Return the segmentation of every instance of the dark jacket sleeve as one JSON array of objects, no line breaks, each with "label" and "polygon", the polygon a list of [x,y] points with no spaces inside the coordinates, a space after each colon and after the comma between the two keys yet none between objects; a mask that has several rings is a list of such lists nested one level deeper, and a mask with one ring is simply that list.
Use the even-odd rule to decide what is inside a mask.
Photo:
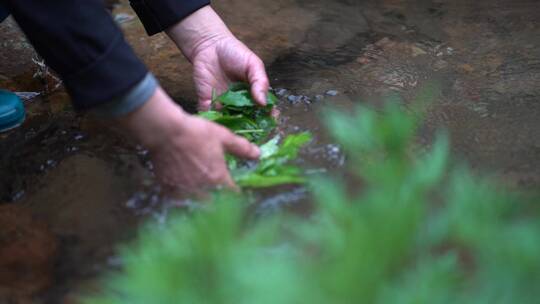
[{"label": "dark jacket sleeve", "polygon": [[151,35],[158,33],[172,26],[199,9],[210,4],[210,0],[130,0],[130,3],[136,13],[143,24],[148,34]]},{"label": "dark jacket sleeve", "polygon": [[121,32],[110,15],[106,10],[102,0],[56,0],[52,1],[38,0],[2,0],[37,51],[51,68],[60,75],[68,92],[71,96],[76,109],[81,110],[92,108],[105,103],[126,93],[146,76],[147,70],[143,63],[139,60],[125,40]]}]

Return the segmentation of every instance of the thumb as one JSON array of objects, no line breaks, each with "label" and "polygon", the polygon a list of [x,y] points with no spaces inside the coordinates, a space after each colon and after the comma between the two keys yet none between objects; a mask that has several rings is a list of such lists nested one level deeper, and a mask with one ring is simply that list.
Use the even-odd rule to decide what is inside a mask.
[{"label": "thumb", "polygon": [[258,159],[260,155],[260,151],[258,147],[250,142],[246,139],[242,137],[236,135],[229,131],[225,129],[224,132],[223,142],[223,146],[226,152],[230,153],[238,157],[249,159]]},{"label": "thumb", "polygon": [[200,100],[198,104],[198,111],[209,111],[211,109],[211,105],[212,101],[208,99],[204,100]]},{"label": "thumb", "polygon": [[247,74],[249,82],[251,86],[251,94],[257,103],[262,106],[266,106],[266,99],[269,88],[269,82],[268,77],[265,70],[264,64],[260,58],[253,56],[249,63],[248,70]]}]

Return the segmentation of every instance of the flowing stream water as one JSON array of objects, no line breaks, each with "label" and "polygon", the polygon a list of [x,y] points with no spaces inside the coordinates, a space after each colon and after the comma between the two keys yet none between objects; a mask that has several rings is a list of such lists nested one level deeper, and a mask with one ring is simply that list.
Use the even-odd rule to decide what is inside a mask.
[{"label": "flowing stream water", "polygon": [[[360,103],[380,107],[391,95],[393,102],[401,102],[405,110],[425,86],[435,83],[439,89],[434,96],[418,141],[428,146],[436,129],[445,128],[450,131],[454,155],[469,162],[475,168],[493,173],[510,186],[538,190],[540,183],[540,2],[533,0],[365,0],[300,0],[250,1],[224,0],[213,4],[235,34],[264,58],[274,91],[280,98],[281,114],[279,132],[290,133],[307,130],[314,134],[315,139],[302,153],[298,163],[309,171],[340,175],[347,161],[339,147],[326,135],[322,121],[326,108],[350,110]],[[37,277],[48,287],[31,299],[35,303],[70,303],[79,290],[92,290],[97,276],[122,264],[113,253],[117,245],[132,239],[141,223],[149,219],[165,221],[170,210],[186,202],[164,196],[153,178],[147,152],[118,135],[109,128],[71,111],[68,97],[62,89],[55,89],[56,79],[31,60],[34,53],[11,19],[0,25],[0,86],[19,92],[40,92],[27,100],[28,118],[23,127],[0,136],[0,206],[18,206],[47,224],[58,248],[49,274]],[[112,11],[133,47],[171,95],[187,109],[193,109],[195,94],[190,77],[190,66],[164,34],[148,37],[125,1],[121,1]],[[309,211],[309,193],[302,186],[287,186],[257,192],[260,201],[256,211],[262,214],[285,208],[300,213]],[[33,293],[33,289],[15,284],[7,288],[0,286],[0,300],[14,288],[23,297]]]}]

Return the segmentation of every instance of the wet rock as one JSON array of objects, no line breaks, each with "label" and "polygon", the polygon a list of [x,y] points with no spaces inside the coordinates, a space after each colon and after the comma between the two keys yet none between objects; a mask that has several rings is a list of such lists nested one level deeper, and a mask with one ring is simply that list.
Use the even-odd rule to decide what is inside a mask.
[{"label": "wet rock", "polygon": [[436,71],[444,69],[448,66],[448,62],[447,62],[443,60],[437,60],[433,65],[433,69]]},{"label": "wet rock", "polygon": [[417,70],[413,68],[406,66],[399,67],[394,67],[393,69],[385,70],[381,71],[381,74],[377,77],[379,81],[393,90],[401,90],[413,88],[417,86],[419,77]]},{"label": "wet rock", "polygon": [[297,104],[301,103],[310,104],[311,102],[310,98],[308,96],[302,95],[289,95],[287,98],[288,101],[292,104]]},{"label": "wet rock", "polygon": [[277,96],[284,96],[286,95],[288,91],[286,89],[282,88],[278,89],[277,89],[274,91]]},{"label": "wet rock", "polygon": [[428,53],[420,47],[413,45],[411,47],[412,56],[415,57],[423,55],[425,55]]},{"label": "wet rock", "polygon": [[315,97],[315,101],[322,101],[324,98],[324,96],[319,94],[320,95],[316,95]]},{"label": "wet rock", "polygon": [[66,152],[71,153],[79,151],[79,147],[75,146],[69,146],[67,147],[66,148]]},{"label": "wet rock", "polygon": [[379,40],[380,41],[375,42],[375,46],[376,46],[383,49],[390,48],[394,46],[395,46],[396,43],[391,40],[387,37],[385,37]]},{"label": "wet rock", "polygon": [[362,56],[358,58],[357,57],[356,61],[361,64],[368,64],[371,60],[365,56]]},{"label": "wet rock", "polygon": [[298,102],[300,97],[300,96],[293,95],[289,95],[287,98],[288,101],[293,104]]},{"label": "wet rock", "polygon": [[25,303],[34,295],[42,291],[52,283],[53,269],[57,251],[57,240],[48,229],[47,225],[33,217],[28,210],[19,205],[0,205],[0,303]]},{"label": "wet rock", "polygon": [[459,66],[459,69],[467,73],[470,73],[474,71],[474,69],[471,65],[467,64],[463,64]]},{"label": "wet rock", "polygon": [[336,90],[329,90],[324,93],[328,96],[336,96],[338,95],[338,91]]}]

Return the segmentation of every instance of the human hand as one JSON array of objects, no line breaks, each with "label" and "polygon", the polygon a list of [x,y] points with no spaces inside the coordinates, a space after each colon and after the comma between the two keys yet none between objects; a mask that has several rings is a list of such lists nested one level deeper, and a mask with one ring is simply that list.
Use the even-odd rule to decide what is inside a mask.
[{"label": "human hand", "polygon": [[156,175],[162,184],[185,191],[192,192],[218,186],[236,188],[235,184],[230,175],[225,161],[224,154],[229,153],[242,158],[255,159],[259,157],[259,148],[245,139],[235,135],[226,128],[200,118],[187,114],[167,96],[159,87],[150,100],[140,108],[120,119],[120,125],[130,132],[144,146],[149,149]]},{"label": "human hand", "polygon": [[251,86],[251,93],[257,103],[261,105],[266,105],[266,97],[269,87],[269,81],[265,69],[264,64],[260,58],[234,36],[210,6],[206,6],[186,18],[176,25],[167,30],[168,34],[194,66],[194,80],[197,91],[200,110],[209,110],[211,102],[212,94],[214,88],[219,93],[225,91],[230,83],[240,81],[248,82]]}]

